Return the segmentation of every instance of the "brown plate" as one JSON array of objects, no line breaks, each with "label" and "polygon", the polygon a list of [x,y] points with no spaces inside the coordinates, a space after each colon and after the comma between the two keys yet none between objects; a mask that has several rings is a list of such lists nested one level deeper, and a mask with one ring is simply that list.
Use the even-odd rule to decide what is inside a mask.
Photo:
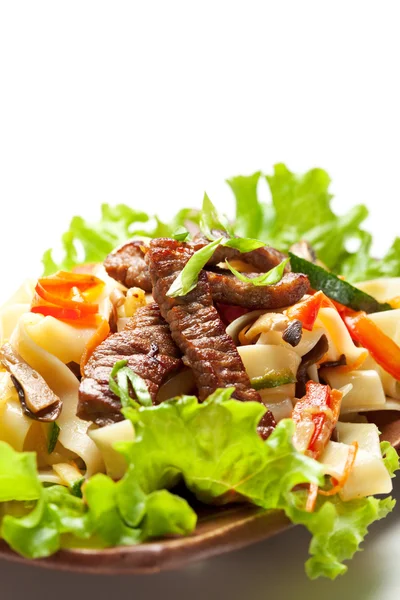
[{"label": "brown plate", "polygon": [[[244,547],[272,536],[291,526],[284,514],[278,511],[264,511],[256,507],[247,505],[237,505],[223,508],[208,508],[200,518],[195,532],[189,536],[150,542],[135,546],[96,550],[81,549],[63,550],[48,558],[32,561],[18,555],[8,548],[4,541],[0,541],[0,558],[28,563],[42,567],[81,572],[109,574],[126,573],[149,573],[178,568],[189,563]],[[398,450],[400,447],[400,424],[399,413],[388,411],[368,415],[379,427],[382,433],[382,439],[389,440]]]},{"label": "brown plate", "polygon": [[281,511],[264,511],[256,507],[247,505],[237,505],[233,507],[213,509],[200,518],[195,532],[189,536],[169,539],[141,544],[136,546],[113,548],[102,550],[89,550],[85,549],[63,550],[48,558],[31,561],[18,555],[8,548],[4,541],[0,541],[0,557],[12,560],[49,568],[92,573],[112,574],[121,573],[149,573],[178,568],[195,561],[243,547],[276,534],[291,525]]}]

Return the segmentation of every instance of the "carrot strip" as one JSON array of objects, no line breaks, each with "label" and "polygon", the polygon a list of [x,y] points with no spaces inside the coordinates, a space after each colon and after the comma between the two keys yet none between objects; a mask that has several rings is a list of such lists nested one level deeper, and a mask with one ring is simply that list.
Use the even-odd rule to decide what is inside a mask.
[{"label": "carrot strip", "polygon": [[400,347],[375,324],[372,320],[367,317],[366,313],[362,312],[354,313],[350,314],[344,314],[343,319],[353,339],[370,352],[373,359],[388,373],[393,376],[396,380],[400,381]]},{"label": "carrot strip", "polygon": [[80,302],[63,298],[59,295],[53,293],[46,290],[38,280],[35,290],[39,296],[48,302],[56,306],[60,306],[64,308],[69,308],[76,309],[80,310],[82,314],[94,314],[98,312],[98,304],[93,304],[84,302]]},{"label": "carrot strip", "polygon": [[319,489],[317,484],[313,484],[311,483],[309,487],[309,490],[305,509],[306,509],[307,512],[312,512],[314,511],[318,495],[318,489]]},{"label": "carrot strip", "polygon": [[81,358],[80,365],[80,370],[83,377],[84,372],[84,368],[97,346],[104,341],[107,337],[110,331],[110,327],[108,321],[105,319],[100,317],[100,322],[97,329],[94,333],[90,338],[86,344]]}]

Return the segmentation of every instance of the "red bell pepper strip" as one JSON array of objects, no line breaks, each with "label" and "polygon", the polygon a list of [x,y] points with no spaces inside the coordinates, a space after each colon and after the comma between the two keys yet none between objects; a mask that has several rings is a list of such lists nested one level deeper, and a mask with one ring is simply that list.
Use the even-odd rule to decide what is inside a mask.
[{"label": "red bell pepper strip", "polygon": [[90,314],[94,314],[98,312],[98,304],[94,304],[85,302],[80,302],[67,299],[65,292],[64,295],[58,287],[54,287],[51,292],[46,289],[39,280],[35,288],[36,293],[48,303],[65,308],[79,309],[82,315]]},{"label": "red bell pepper strip", "polygon": [[293,410],[292,417],[297,426],[295,437],[299,438],[306,430],[308,437],[305,453],[315,459],[321,455],[331,436],[332,432],[335,427],[339,417],[341,402],[343,394],[337,390],[332,390],[329,386],[309,381],[306,385],[306,395],[297,402]]},{"label": "red bell pepper strip", "polygon": [[217,303],[217,309],[221,318],[225,325],[229,325],[232,322],[241,316],[251,311],[251,309],[240,307],[222,303]]},{"label": "red bell pepper strip", "polygon": [[331,301],[322,291],[318,291],[307,299],[296,304],[287,309],[286,314],[289,319],[301,321],[304,329],[311,331],[314,325],[321,307],[334,307]]},{"label": "red bell pepper strip", "polygon": [[41,314],[45,316],[50,316],[54,317],[58,319],[71,320],[75,320],[81,318],[81,312],[77,309],[68,308],[64,308],[56,306],[46,305],[31,306],[31,312]]},{"label": "red bell pepper strip", "polygon": [[388,373],[393,376],[396,380],[400,381],[400,347],[389,337],[363,312],[346,311],[342,317],[353,339],[369,351],[373,359]]}]

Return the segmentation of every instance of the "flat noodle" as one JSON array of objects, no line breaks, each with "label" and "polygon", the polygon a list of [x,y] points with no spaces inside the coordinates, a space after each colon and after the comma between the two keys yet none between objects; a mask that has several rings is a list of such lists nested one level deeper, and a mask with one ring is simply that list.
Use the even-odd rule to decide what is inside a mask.
[{"label": "flat noodle", "polygon": [[35,284],[33,280],[27,279],[0,309],[0,345],[9,340],[16,326],[21,315],[30,311],[30,305],[33,297]]},{"label": "flat noodle", "polygon": [[59,320],[51,316],[45,316],[31,313],[29,320],[29,334],[33,342],[60,360],[64,364],[71,362],[79,364],[84,350],[87,343],[96,331],[96,327],[77,326]]},{"label": "flat noodle", "polygon": [[351,384],[352,388],[343,399],[340,413],[357,412],[369,406],[384,406],[386,401],[382,383],[376,371],[372,370],[359,370],[347,372],[341,372],[340,367],[334,368],[322,369],[320,373],[321,377],[333,388],[340,389],[347,384]]},{"label": "flat noodle", "polygon": [[392,299],[400,296],[400,277],[394,277],[392,278],[382,278],[360,282],[354,284],[356,287],[375,298],[380,302],[390,302]]},{"label": "flat noodle", "polygon": [[24,359],[29,364],[42,375],[50,387],[60,398],[63,404],[62,411],[57,423],[60,428],[59,441],[64,447],[82,458],[86,466],[86,476],[89,477],[96,472],[104,471],[104,464],[100,453],[94,443],[87,434],[89,423],[81,420],[76,415],[78,399],[79,382],[67,366],[63,364],[60,360],[36,344],[30,334],[31,327],[36,323],[35,315],[28,314],[21,317],[17,328],[12,337],[12,344],[16,350]]},{"label": "flat noodle", "polygon": [[368,352],[362,348],[356,347],[342,319],[336,309],[332,308],[321,308],[316,321],[315,326],[324,328],[329,344],[329,350],[323,361],[338,361],[343,354],[346,358],[348,366],[354,364],[360,365],[368,357]]}]

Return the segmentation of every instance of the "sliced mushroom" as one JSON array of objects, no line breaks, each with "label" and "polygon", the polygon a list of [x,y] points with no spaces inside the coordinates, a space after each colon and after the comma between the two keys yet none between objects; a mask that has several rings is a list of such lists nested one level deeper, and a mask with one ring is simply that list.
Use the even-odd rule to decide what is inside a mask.
[{"label": "sliced mushroom", "polygon": [[33,419],[46,422],[53,421],[59,417],[62,407],[62,403],[60,399],[49,387],[41,375],[27,364],[13,349],[9,343],[5,343],[0,350],[0,361],[10,374],[14,385],[18,393],[19,399],[24,412],[28,416]]},{"label": "sliced mushroom", "polygon": [[321,364],[320,366],[321,370],[323,368],[330,368],[347,365],[347,360],[346,356],[343,354],[341,355],[340,355],[339,359],[334,361],[327,361]]},{"label": "sliced mushroom", "polygon": [[282,335],[282,340],[288,343],[293,347],[295,347],[300,343],[302,335],[302,325],[301,321],[297,320],[292,320],[294,321],[290,321]]}]

